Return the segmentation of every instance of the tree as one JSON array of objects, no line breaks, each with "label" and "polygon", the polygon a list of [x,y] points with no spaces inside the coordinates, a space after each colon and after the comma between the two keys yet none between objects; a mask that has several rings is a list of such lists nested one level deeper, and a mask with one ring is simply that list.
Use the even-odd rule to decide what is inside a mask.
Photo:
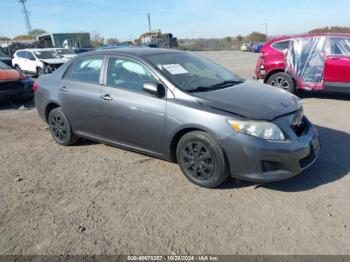
[{"label": "tree", "polygon": [[31,35],[18,35],[13,38],[13,39],[17,41],[26,40],[34,40],[34,37]]},{"label": "tree", "polygon": [[314,29],[310,31],[308,32],[310,33],[323,33],[327,32],[336,33],[350,33],[350,27],[345,27],[334,26],[330,27],[327,27]]},{"label": "tree", "polygon": [[0,36],[0,41],[7,41],[11,39],[9,38],[4,36]]},{"label": "tree", "polygon": [[116,38],[107,38],[109,39],[105,39],[107,40],[105,41],[107,45],[116,45],[120,43],[118,39]]},{"label": "tree", "polygon": [[91,44],[93,48],[96,48],[102,46],[104,43],[104,39],[105,38],[101,37],[100,33],[99,33],[95,31],[96,32],[91,33]]},{"label": "tree", "polygon": [[46,31],[42,29],[34,29],[28,34],[34,37],[35,39],[35,37],[44,33],[46,33]]}]

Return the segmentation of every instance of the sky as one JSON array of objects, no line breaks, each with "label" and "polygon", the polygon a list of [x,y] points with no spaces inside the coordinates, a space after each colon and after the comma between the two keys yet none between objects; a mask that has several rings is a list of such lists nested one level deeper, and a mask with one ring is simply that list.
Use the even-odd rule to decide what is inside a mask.
[{"label": "sky", "polygon": [[[73,32],[83,31],[88,32],[97,32],[105,38],[115,37],[122,41],[135,39],[148,30],[147,13],[151,13],[151,20],[152,30],[160,29],[164,32],[170,32],[178,38],[203,38],[246,35],[254,31],[265,33],[265,23],[267,23],[268,33],[271,36],[286,34],[302,33],[318,27],[331,26],[350,26],[350,0],[242,0],[28,0],[26,4],[27,8],[30,13],[31,28],[39,28],[52,33]],[[11,37],[26,33],[26,29],[21,4],[16,0],[0,0],[0,35]]]}]

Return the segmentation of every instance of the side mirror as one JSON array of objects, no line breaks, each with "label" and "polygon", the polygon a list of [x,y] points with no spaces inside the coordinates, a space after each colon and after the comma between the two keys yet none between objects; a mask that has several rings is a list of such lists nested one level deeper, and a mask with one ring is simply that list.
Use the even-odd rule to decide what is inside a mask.
[{"label": "side mirror", "polygon": [[165,88],[161,83],[157,82],[145,82],[143,85],[143,90],[147,93],[151,94],[152,95],[160,98],[165,96]]},{"label": "side mirror", "polygon": [[36,60],[35,57],[31,57],[30,59],[29,57],[29,60],[34,61]]}]

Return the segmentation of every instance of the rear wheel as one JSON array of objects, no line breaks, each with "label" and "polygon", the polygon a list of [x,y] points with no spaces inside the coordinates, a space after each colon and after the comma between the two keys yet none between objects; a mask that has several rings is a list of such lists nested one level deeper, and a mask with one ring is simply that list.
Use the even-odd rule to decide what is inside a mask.
[{"label": "rear wheel", "polygon": [[66,146],[74,144],[78,139],[79,138],[73,134],[70,124],[62,109],[59,107],[50,111],[48,118],[49,128],[50,132],[54,139],[58,144]]},{"label": "rear wheel", "polygon": [[221,148],[215,140],[207,133],[199,131],[195,131],[186,134],[181,138],[177,146],[177,151],[176,153],[178,162],[183,173],[190,181],[197,185],[208,188],[212,188],[216,187],[225,181],[229,174],[223,150]]},{"label": "rear wheel", "polygon": [[295,92],[296,94],[296,87],[293,79],[289,74],[282,72],[274,74],[268,79],[267,84],[268,84],[278,88],[284,89],[284,90],[294,94]]}]

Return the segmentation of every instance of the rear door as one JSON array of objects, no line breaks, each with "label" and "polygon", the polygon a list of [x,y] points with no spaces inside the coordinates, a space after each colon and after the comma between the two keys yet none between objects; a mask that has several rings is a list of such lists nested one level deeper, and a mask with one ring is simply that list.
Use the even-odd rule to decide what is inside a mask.
[{"label": "rear door", "polygon": [[100,98],[102,70],[104,60],[104,56],[100,55],[84,57],[74,62],[65,73],[60,86],[58,87],[59,95],[59,100],[65,113],[66,113],[74,131],[94,136],[99,133],[100,121],[100,106],[101,98]]},{"label": "rear door", "polygon": [[27,56],[26,65],[27,69],[28,67],[27,71],[34,72],[38,71],[36,69],[36,61],[35,61],[36,59],[32,52],[28,51],[27,50],[26,58]]},{"label": "rear door", "polygon": [[335,91],[350,91],[350,37],[330,37],[329,41],[329,45],[328,52],[330,52],[326,58],[324,74],[324,84],[326,90]]},{"label": "rear door", "polygon": [[135,59],[124,57],[113,57],[109,58],[105,84],[102,89],[102,97],[105,97],[101,104],[101,126],[104,138],[119,143],[148,151],[157,154],[162,154],[164,149],[165,127],[166,99],[152,96],[143,91],[143,85],[146,81],[153,82],[158,81],[156,76],[143,64]]}]

